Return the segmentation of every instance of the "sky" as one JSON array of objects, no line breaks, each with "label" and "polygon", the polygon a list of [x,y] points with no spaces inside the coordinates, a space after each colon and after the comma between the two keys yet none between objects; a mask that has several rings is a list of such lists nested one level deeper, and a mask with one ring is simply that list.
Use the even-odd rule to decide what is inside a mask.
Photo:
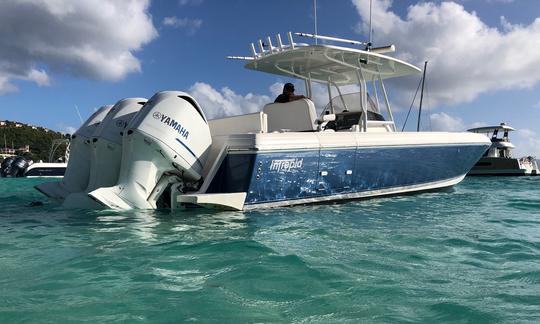
[{"label": "sky", "polygon": [[[81,124],[77,109],[84,119],[100,106],[130,97],[150,97],[159,90],[179,90],[191,93],[203,108],[209,119],[260,110],[280,92],[283,84],[294,80],[244,69],[244,62],[226,59],[227,55],[250,56],[249,43],[279,33],[284,37],[287,31],[312,33],[314,29],[313,0],[168,0],[104,0],[82,1],[58,0],[2,0],[0,4],[0,120],[14,120],[71,133]],[[463,131],[469,128],[506,122],[518,130],[510,136],[517,148],[513,155],[540,155],[540,0],[465,0],[441,1],[373,0],[372,25],[374,46],[396,45],[397,51],[391,55],[420,67],[428,61],[421,129],[431,131]],[[317,0],[317,25],[319,34],[365,41],[369,38],[369,0]],[[420,79],[421,74],[388,81],[387,88],[398,128],[402,127]],[[405,129],[415,130],[418,111],[418,99]],[[325,105],[322,87],[318,87],[312,97],[317,105]],[[302,90],[303,84],[297,81],[297,89]]]}]

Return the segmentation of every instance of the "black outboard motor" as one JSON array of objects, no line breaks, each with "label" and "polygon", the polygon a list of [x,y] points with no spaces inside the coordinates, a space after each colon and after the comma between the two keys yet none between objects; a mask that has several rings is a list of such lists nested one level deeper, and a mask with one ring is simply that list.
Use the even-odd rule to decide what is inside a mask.
[{"label": "black outboard motor", "polygon": [[26,170],[29,165],[29,163],[24,157],[20,156],[19,156],[15,158],[11,164],[8,172],[6,172],[8,177],[23,177]]},{"label": "black outboard motor", "polygon": [[11,165],[15,158],[13,157],[8,157],[2,161],[0,168],[0,176],[3,177],[7,177],[7,173],[10,169]]}]

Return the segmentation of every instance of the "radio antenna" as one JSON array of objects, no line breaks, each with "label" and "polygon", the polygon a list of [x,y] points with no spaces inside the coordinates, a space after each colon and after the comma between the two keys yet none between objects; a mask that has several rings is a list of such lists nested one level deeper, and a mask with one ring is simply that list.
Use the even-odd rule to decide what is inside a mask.
[{"label": "radio antenna", "polygon": [[428,61],[425,61],[423,74],[422,81],[422,85],[420,101],[418,116],[417,127],[417,132],[419,132],[420,126],[421,115],[422,111],[422,107],[424,92],[424,86],[426,77],[426,73]]},{"label": "radio antenna", "polygon": [[75,105],[76,110],[82,126],[83,123],[83,120],[77,105]]},{"label": "radio antenna", "polygon": [[[317,36],[318,33],[317,28],[317,9],[316,0],[313,0],[314,14],[314,35]],[[317,45],[318,43],[316,36],[315,38],[315,44]]]},{"label": "radio antenna", "polygon": [[372,0],[370,0],[370,4],[369,21],[369,36],[368,49],[371,49],[372,43]]}]

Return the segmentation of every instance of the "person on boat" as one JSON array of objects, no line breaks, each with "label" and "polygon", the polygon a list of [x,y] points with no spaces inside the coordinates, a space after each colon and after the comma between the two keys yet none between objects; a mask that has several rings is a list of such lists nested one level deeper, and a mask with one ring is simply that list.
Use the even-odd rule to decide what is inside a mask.
[{"label": "person on boat", "polygon": [[288,102],[306,98],[308,98],[303,95],[295,95],[294,93],[295,89],[293,84],[291,83],[286,83],[284,86],[282,94],[281,94],[275,99],[274,103],[286,103]]}]

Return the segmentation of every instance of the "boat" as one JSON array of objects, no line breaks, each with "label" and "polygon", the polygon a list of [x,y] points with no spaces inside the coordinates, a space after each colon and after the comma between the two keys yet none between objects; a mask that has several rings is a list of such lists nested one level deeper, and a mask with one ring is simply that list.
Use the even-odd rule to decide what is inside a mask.
[{"label": "boat", "polygon": [[[4,160],[0,168],[0,177],[26,177],[30,178],[37,177],[63,177],[67,166],[67,161],[69,157],[69,139],[64,138],[60,139],[56,139],[52,141],[51,148],[49,152],[49,162],[38,161],[37,163],[22,156],[18,156],[10,157]],[[65,145],[66,145],[66,150],[64,156],[54,161],[54,156],[57,149]]]},{"label": "boat", "polygon": [[[34,177],[63,177],[65,173],[67,166],[67,162],[69,159],[69,139],[64,138],[62,139],[56,139],[52,141],[51,148],[49,152],[49,157],[48,162],[44,162],[40,161],[34,163],[30,163],[24,172],[23,176],[31,178]],[[55,161],[54,158],[56,151],[65,145],[66,149],[64,155]]]},{"label": "boat", "polygon": [[531,156],[516,158],[512,157],[511,151],[516,147],[509,141],[509,132],[516,130],[505,123],[499,125],[473,128],[467,131],[474,133],[484,134],[491,138],[491,146],[477,162],[467,175],[474,176],[533,176],[538,174],[538,166],[535,158]]},{"label": "boat", "polygon": [[[483,134],[435,132],[397,132],[384,80],[419,73],[420,68],[385,54],[395,51],[395,46],[374,48],[368,43],[325,36],[288,32],[288,45],[277,34],[275,47],[269,37],[250,45],[251,56],[232,56],[228,58],[246,60],[246,69],[298,79],[305,84],[307,98],[284,103],[267,103],[259,112],[208,120],[196,99],[183,91],[162,91],[155,94],[141,107],[122,132],[122,151],[119,172],[115,184],[86,191],[86,187],[68,185],[73,182],[91,183],[89,166],[78,162],[81,158],[70,159],[66,176],[56,185],[38,186],[38,190],[50,197],[62,199],[75,192],[84,192],[102,207],[120,210],[170,208],[174,210],[196,207],[241,210],[330,202],[424,191],[449,187],[459,183],[492,143]],[[325,107],[314,107],[312,84],[316,82],[326,85],[329,101]],[[359,91],[346,94],[341,90],[352,85],[358,86]],[[311,43],[296,43],[293,36],[306,37]],[[324,44],[312,44],[314,40],[325,40]],[[72,154],[83,150],[72,146]]]}]

